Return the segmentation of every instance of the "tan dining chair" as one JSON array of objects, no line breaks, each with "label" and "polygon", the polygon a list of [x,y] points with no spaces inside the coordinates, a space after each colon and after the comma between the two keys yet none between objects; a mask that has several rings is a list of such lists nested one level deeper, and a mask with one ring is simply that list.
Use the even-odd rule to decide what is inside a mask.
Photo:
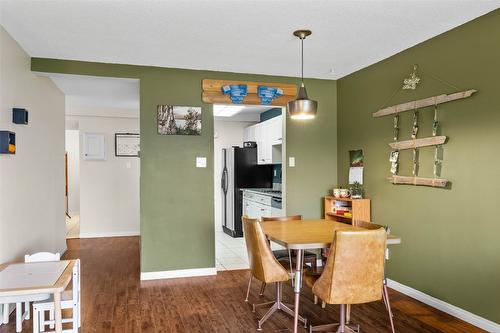
[{"label": "tan dining chair", "polygon": [[[296,252],[289,249],[281,249],[279,250],[274,250],[273,253],[276,258],[282,263],[288,266],[290,272],[293,272],[293,267],[295,267],[296,261]],[[311,269],[316,272],[317,268],[317,256],[315,253],[308,251],[304,251],[302,263],[306,264],[310,264]],[[281,222],[302,220],[302,215],[294,215],[290,216],[268,217],[262,217],[261,220],[262,222],[275,221],[283,221]],[[264,282],[261,287],[260,295],[263,295],[266,285]]]},{"label": "tan dining chair", "polygon": [[[388,257],[384,255],[384,269],[383,292],[383,299],[386,309],[388,313],[391,326],[392,333],[395,333],[395,329],[393,319],[393,315],[391,307],[390,302],[387,285],[387,279],[385,273],[385,261]],[[368,222],[359,220],[353,220],[353,226],[355,226],[370,230],[374,230],[382,228],[386,230],[388,236],[390,232],[390,228],[387,226],[383,226],[372,222]],[[348,321],[350,318],[350,307],[348,307],[347,315]],[[387,252],[387,248],[385,251]]]},{"label": "tan dining chair", "polygon": [[[289,273],[278,261],[274,256],[267,241],[266,237],[258,220],[243,216],[242,220],[250,267],[250,276],[245,301],[248,302],[251,284],[253,277],[258,280],[267,284],[272,283],[276,283],[276,297],[274,301],[253,305],[253,311],[255,312],[256,307],[272,304],[270,308],[262,318],[258,322],[258,331],[262,330],[262,324],[275,312],[280,310],[293,317],[295,312],[282,302],[282,284],[290,279]],[[307,323],[303,317],[299,316],[299,320],[306,325]]]},{"label": "tan dining chair", "polygon": [[346,322],[346,305],[367,303],[380,300],[383,296],[384,260],[387,236],[385,229],[381,228],[374,230],[340,230],[336,232],[331,246],[329,255],[323,272],[319,277],[312,275],[306,275],[304,280],[307,284],[312,285],[312,293],[328,304],[340,304],[340,323],[315,326],[310,326],[310,332],[323,331],[330,331],[338,326],[338,333],[359,332],[359,326]]}]

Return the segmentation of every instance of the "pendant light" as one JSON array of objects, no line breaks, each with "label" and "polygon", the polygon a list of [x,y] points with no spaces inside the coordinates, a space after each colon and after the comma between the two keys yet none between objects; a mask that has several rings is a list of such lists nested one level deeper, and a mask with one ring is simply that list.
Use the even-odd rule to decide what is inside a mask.
[{"label": "pendant light", "polygon": [[290,115],[291,119],[303,120],[312,119],[316,116],[318,102],[316,101],[310,100],[307,95],[306,88],[303,81],[304,75],[304,39],[312,33],[310,30],[296,30],[293,34],[301,40],[302,57],[301,78],[301,85],[296,99],[291,101],[287,103],[287,110]]}]

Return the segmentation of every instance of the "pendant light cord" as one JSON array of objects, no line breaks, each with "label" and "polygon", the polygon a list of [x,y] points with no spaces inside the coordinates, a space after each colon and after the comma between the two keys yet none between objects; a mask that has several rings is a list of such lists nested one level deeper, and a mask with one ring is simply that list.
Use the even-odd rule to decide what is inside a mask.
[{"label": "pendant light cord", "polygon": [[304,38],[301,38],[301,50],[302,54],[301,67],[301,82],[303,86],[304,72],[304,49],[303,45],[304,43]]}]

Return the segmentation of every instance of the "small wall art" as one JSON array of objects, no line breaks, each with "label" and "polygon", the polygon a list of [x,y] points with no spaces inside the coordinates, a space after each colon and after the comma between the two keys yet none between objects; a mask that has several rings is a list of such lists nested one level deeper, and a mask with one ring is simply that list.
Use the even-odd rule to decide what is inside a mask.
[{"label": "small wall art", "polygon": [[163,135],[201,135],[201,119],[202,121],[201,112],[202,112],[201,107],[183,106],[161,105],[157,105],[157,122],[158,134]]},{"label": "small wall art", "polygon": [[139,157],[140,149],[140,135],[133,133],[115,133],[115,157]]}]

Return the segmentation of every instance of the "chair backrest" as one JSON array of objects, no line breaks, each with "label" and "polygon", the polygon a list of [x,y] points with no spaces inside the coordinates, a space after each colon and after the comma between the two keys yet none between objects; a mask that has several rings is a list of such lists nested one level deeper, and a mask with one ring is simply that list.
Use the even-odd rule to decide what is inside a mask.
[{"label": "chair backrest", "polygon": [[24,260],[26,263],[35,262],[58,261],[60,260],[60,253],[40,252],[29,255],[25,255],[25,260]]},{"label": "chair backrest", "polygon": [[373,230],[382,228],[386,229],[386,227],[382,225],[376,224],[376,223],[359,220],[353,220],[352,225],[358,227],[365,228],[363,229]]},{"label": "chair backrest", "polygon": [[263,282],[269,283],[281,281],[287,281],[289,277],[288,273],[284,267],[280,264],[274,256],[270,248],[260,222],[256,219],[243,216],[242,219],[244,229],[244,233],[250,265],[250,269],[254,277]]},{"label": "chair backrest", "polygon": [[302,215],[295,215],[291,216],[287,216],[271,217],[262,217],[261,220],[262,222],[271,221],[287,221],[302,220]]},{"label": "chair backrest", "polygon": [[387,232],[382,228],[372,230],[355,231],[351,230],[339,230],[335,234],[328,259],[322,274],[313,287],[313,293],[329,304],[357,304],[375,301],[382,299],[382,290],[384,275],[384,258],[387,236]]}]

